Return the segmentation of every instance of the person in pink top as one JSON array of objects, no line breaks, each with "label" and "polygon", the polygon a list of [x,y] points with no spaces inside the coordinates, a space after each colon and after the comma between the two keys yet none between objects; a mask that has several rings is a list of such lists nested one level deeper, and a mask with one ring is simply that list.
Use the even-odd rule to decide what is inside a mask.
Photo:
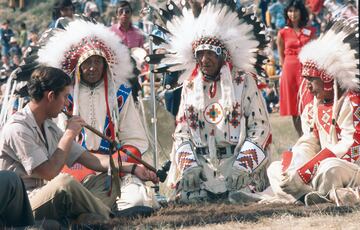
[{"label": "person in pink top", "polygon": [[112,24],[111,30],[117,34],[128,48],[141,47],[143,46],[144,42],[144,37],[139,29],[138,29],[133,26],[131,21],[132,13],[133,12],[130,3],[127,1],[120,1],[119,6],[116,11],[117,18],[119,22],[113,25]]}]

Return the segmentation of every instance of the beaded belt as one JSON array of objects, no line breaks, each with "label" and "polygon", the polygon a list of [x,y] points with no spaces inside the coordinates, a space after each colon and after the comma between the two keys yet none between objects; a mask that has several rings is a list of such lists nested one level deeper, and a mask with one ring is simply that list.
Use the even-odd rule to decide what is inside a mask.
[{"label": "beaded belt", "polygon": [[[234,145],[230,145],[232,146],[222,147],[217,147],[216,150],[217,156],[219,157],[223,155],[232,155],[234,152],[236,146]],[[208,147],[196,147],[196,154],[203,155],[207,155],[209,154],[209,150]]]}]

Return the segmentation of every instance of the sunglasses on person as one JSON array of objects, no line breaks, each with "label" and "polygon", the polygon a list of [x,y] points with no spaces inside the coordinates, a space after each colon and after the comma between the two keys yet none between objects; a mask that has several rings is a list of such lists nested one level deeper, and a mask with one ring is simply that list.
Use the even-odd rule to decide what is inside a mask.
[{"label": "sunglasses on person", "polygon": [[124,14],[130,14],[131,13],[130,9],[118,9],[118,14],[121,14],[119,15]]}]

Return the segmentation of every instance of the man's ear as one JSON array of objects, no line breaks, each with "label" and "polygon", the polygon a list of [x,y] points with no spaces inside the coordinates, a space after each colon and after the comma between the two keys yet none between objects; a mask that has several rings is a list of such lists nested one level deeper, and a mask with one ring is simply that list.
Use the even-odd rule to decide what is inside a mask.
[{"label": "man's ear", "polygon": [[55,92],[53,91],[47,91],[45,92],[46,96],[46,97],[50,103],[51,102],[54,101],[56,98]]}]

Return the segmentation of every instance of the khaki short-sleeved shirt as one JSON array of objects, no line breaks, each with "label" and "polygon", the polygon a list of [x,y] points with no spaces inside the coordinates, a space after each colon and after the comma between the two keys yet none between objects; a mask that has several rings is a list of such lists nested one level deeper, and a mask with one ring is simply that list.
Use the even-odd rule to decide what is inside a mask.
[{"label": "khaki short-sleeved shirt", "polygon": [[[43,180],[32,177],[32,171],[50,158],[57,148],[58,143],[63,134],[63,133],[52,120],[49,119],[44,122],[45,138],[43,135],[35,120],[33,114],[28,105],[24,109],[11,116],[9,120],[2,129],[0,136],[0,170],[8,170],[13,171],[23,178],[26,188],[29,189],[37,188],[43,184]],[[83,147],[74,141],[71,147],[66,163],[70,168],[85,150]]]}]

